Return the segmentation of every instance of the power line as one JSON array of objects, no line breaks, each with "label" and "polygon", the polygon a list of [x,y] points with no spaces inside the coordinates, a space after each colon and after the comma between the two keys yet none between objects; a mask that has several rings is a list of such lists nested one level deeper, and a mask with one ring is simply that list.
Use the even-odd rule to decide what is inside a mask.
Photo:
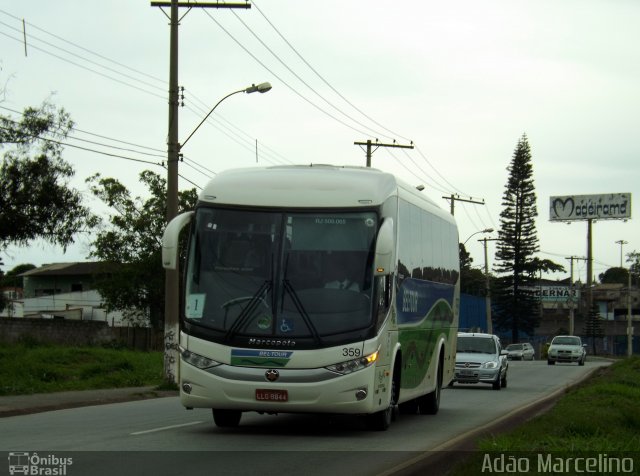
[{"label": "power line", "polygon": [[272,54],[278,61],[283,66],[311,91],[328,105],[344,116],[357,124],[361,127],[368,129],[375,135],[381,135],[364,124],[343,111],[323,96],[315,89],[310,85],[286,64],[254,31],[234,12],[232,12],[233,14],[238,20],[264,48]]},{"label": "power line", "polygon": [[[254,145],[256,140],[246,132],[226,119],[216,111],[205,121],[216,128],[232,140],[248,150],[255,152]],[[261,148],[266,148],[269,152],[265,155],[273,157],[270,159],[262,157],[270,163],[294,163],[272,150],[261,144]],[[190,93],[187,93],[200,103],[203,107],[197,111],[189,106],[185,107],[197,115],[206,113],[208,110],[206,103],[196,96]],[[279,155],[279,158],[273,158],[274,155]]]},{"label": "power line", "polygon": [[330,89],[355,110],[361,114],[366,118],[375,124],[391,134],[391,136],[385,136],[387,135],[377,133],[376,135],[393,139],[394,137],[402,139],[409,142],[410,140],[392,131],[376,121],[353,104],[326,80],[297,50],[284,36],[266,16],[254,1],[253,5],[278,35],[316,76],[322,80]]},{"label": "power line", "polygon": [[[73,145],[66,142],[56,141],[43,137],[28,135],[31,137],[46,141],[54,142],[74,148],[82,149],[86,151],[128,160],[155,165],[162,165],[157,163],[105,152]],[[155,154],[117,147],[106,144],[70,136],[67,139],[77,140],[90,143],[117,150],[123,150],[164,159],[165,155]],[[86,131],[81,131],[73,127],[70,132],[77,131],[109,140],[155,151],[158,150],[144,146],[111,138],[103,135],[96,134]],[[194,161],[190,161],[189,166],[195,170],[199,170],[191,163],[215,175],[216,173]],[[2,106],[0,108],[18,114],[25,115],[22,112]],[[182,179],[201,189],[203,188],[196,184],[189,179],[181,175]],[[13,119],[6,117],[4,119],[17,125],[19,123]],[[204,175],[209,178],[212,176],[200,171]],[[5,130],[12,130],[7,128],[2,128]]]},{"label": "power line", "polygon": [[[399,136],[383,126],[354,105],[325,79],[299,52],[282,34],[258,7],[259,13],[270,26],[279,36],[316,76],[344,101],[369,120],[390,133]],[[331,114],[310,100],[284,81],[263,63],[245,47],[226,29],[210,15],[205,11],[211,20],[216,24],[249,55],[302,99],[329,117],[357,132],[364,133]],[[29,26],[56,39],[134,73],[151,79],[158,82],[164,81],[153,76],[120,63],[67,40],[28,22]],[[40,48],[32,46],[48,55],[127,86],[166,100],[165,96],[156,94],[150,91],[83,65]],[[33,35],[28,36],[34,39],[89,63],[108,70],[131,80],[159,90],[163,88],[126,74],[54,45]],[[262,143],[257,144],[253,148],[253,141],[236,140],[239,145],[253,152],[258,148],[262,153],[262,158],[268,162],[275,163],[291,162]],[[331,104],[282,61],[275,52],[254,34],[252,33],[278,60],[286,68],[327,103]],[[455,189],[426,158],[419,149],[418,151],[423,158],[445,182]],[[362,126],[367,127],[335,106],[331,105],[339,112]],[[0,9],[0,12],[14,19],[19,20],[18,18]],[[6,36],[18,42],[23,41],[1,32]],[[20,31],[14,27],[8,26],[15,31]],[[239,131],[240,129],[225,120]],[[246,24],[242,22],[245,27],[251,31]],[[377,134],[386,138],[386,134]],[[411,161],[417,166],[416,161]]]},{"label": "power line", "polygon": [[[61,141],[48,138],[40,136],[29,134],[25,134],[23,135],[44,141],[74,148],[90,152],[112,157],[136,162],[149,164],[159,166],[163,165],[161,163],[128,157],[120,155],[97,150],[79,146]],[[13,131],[12,129],[1,126],[0,125],[0,129],[8,131]]]},{"label": "power line", "polygon": [[[77,67],[91,72],[111,80],[135,89],[150,95],[164,99],[167,99],[164,97],[139,87],[122,80],[115,78],[107,74],[100,72],[88,67],[82,65],[63,57],[48,51],[35,45],[31,45],[31,47],[43,53],[65,62],[73,65]],[[0,32],[1,35],[3,35],[20,43],[23,41],[7,34],[3,32]]]},{"label": "power line", "polygon": [[336,117],[319,106],[299,92],[272,70],[252,53],[212,16],[207,11],[203,12],[217,25],[239,46],[260,65],[271,74],[275,77],[295,94],[310,105],[335,121],[347,127],[360,134],[365,136],[370,135],[367,133],[358,129]]},{"label": "power line", "polygon": [[[164,80],[138,70],[109,58],[59,36],[52,33],[29,22],[24,22],[29,26],[50,36],[58,40],[75,47],[90,54],[140,75],[145,76],[158,82],[164,85]],[[22,21],[23,20],[1,9],[0,12],[18,21]]]}]

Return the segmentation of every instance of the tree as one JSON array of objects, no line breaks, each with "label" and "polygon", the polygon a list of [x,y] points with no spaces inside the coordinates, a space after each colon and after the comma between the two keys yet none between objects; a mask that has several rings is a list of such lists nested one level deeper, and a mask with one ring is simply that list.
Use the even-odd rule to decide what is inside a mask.
[{"label": "tree", "polygon": [[484,274],[481,270],[472,268],[471,266],[473,259],[467,251],[463,243],[459,243],[460,275],[461,293],[478,296],[484,296],[486,293],[486,282]]},{"label": "tree", "polygon": [[529,262],[525,263],[524,269],[527,274],[534,279],[544,272],[545,273],[564,272],[565,270],[564,266],[558,264],[550,260],[546,259],[540,259],[534,256]]},{"label": "tree", "polygon": [[[23,264],[16,266],[5,274],[0,269],[0,289],[5,288],[23,288],[22,278],[19,275],[32,269],[36,269],[36,266],[32,264]],[[8,303],[4,295],[4,293],[0,292],[0,312],[7,308]]]},{"label": "tree", "polygon": [[[125,317],[135,323],[150,324],[157,329],[162,329],[164,320],[164,271],[161,264],[161,239],[166,223],[166,181],[153,172],[147,170],[140,173],[140,180],[150,192],[150,197],[145,200],[139,197],[132,198],[130,192],[115,178],[103,178],[97,174],[87,179],[93,194],[116,211],[109,219],[109,225],[102,227],[92,245],[91,257],[97,258],[105,263],[103,278],[97,277],[96,287],[104,299],[108,309],[124,311]],[[179,206],[182,211],[194,208],[197,200],[197,193],[195,189],[179,192]]]},{"label": "tree", "polygon": [[34,239],[40,238],[65,248],[74,242],[74,235],[92,224],[92,216],[88,208],[82,205],[82,195],[68,184],[74,173],[73,167],[62,159],[63,146],[59,141],[65,138],[73,125],[69,115],[62,109],[57,110],[46,102],[39,108],[26,108],[19,123],[0,115],[0,148],[6,148],[0,166],[0,252],[10,244],[25,245]]},{"label": "tree", "polygon": [[604,273],[599,274],[599,279],[602,284],[622,284],[626,286],[628,284],[629,272],[627,269],[618,267],[608,268]]},{"label": "tree", "polygon": [[23,287],[22,278],[18,277],[21,274],[36,268],[35,264],[21,264],[16,266],[5,274],[3,276],[2,285],[6,287]]},{"label": "tree", "polygon": [[640,252],[634,251],[626,254],[626,262],[629,263],[629,271],[631,272],[632,284],[637,286],[640,281]]},{"label": "tree", "polygon": [[592,348],[593,355],[596,355],[596,346],[595,342],[597,338],[600,338],[604,336],[602,321],[602,317],[600,315],[597,304],[593,304],[585,321],[584,333],[586,337],[591,338]]},{"label": "tree", "polygon": [[534,272],[541,263],[534,261],[534,254],[539,250],[535,222],[537,212],[530,147],[525,134],[519,140],[508,169],[509,176],[503,198],[503,209],[500,215],[500,227],[497,245],[495,270],[497,274],[493,296],[494,318],[497,328],[511,331],[513,342],[518,342],[520,331],[532,334],[539,321],[539,300],[535,295],[536,276]]}]

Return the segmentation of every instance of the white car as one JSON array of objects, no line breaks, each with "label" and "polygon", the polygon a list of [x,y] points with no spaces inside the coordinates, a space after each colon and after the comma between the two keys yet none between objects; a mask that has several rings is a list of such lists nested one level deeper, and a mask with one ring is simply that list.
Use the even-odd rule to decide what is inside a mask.
[{"label": "white car", "polygon": [[549,347],[547,359],[549,365],[553,365],[557,362],[565,362],[570,363],[577,362],[580,366],[584,365],[586,358],[586,344],[583,344],[580,337],[574,336],[561,335],[553,338]]},{"label": "white car", "polygon": [[454,379],[450,382],[450,386],[455,382],[465,384],[485,383],[492,385],[494,390],[499,390],[507,386],[508,359],[506,350],[503,351],[499,338],[493,334],[475,333],[461,333],[457,337],[457,348]]}]

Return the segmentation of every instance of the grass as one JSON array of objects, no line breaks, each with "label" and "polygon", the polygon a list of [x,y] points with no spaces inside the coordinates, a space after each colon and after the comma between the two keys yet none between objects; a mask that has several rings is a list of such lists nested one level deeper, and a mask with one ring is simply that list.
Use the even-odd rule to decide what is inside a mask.
[{"label": "grass", "polygon": [[0,349],[0,395],[17,395],[63,391],[142,386],[160,386],[163,382],[163,356],[161,352],[147,352],[97,347],[74,347],[27,342],[18,344],[2,345]]},{"label": "grass", "polygon": [[600,369],[586,381],[568,391],[550,411],[507,433],[484,438],[477,442],[477,452],[450,474],[457,475],[477,474],[485,461],[486,455],[510,454],[534,458],[548,453],[566,456],[575,453],[594,455],[601,454],[627,454],[632,451],[637,465],[640,454],[640,357],[631,357]]}]

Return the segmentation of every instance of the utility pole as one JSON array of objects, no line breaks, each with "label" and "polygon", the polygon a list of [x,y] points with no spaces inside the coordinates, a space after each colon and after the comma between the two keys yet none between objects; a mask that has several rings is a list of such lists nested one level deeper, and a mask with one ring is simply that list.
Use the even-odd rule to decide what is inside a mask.
[{"label": "utility pole", "polygon": [[455,205],[455,201],[457,200],[458,201],[471,203],[484,205],[485,204],[484,200],[480,201],[473,201],[471,196],[469,199],[464,199],[459,197],[459,195],[456,195],[452,194],[448,196],[441,197],[447,200],[451,200],[450,205],[450,211],[451,215],[454,215]]},{"label": "utility pole", "polygon": [[628,288],[627,311],[627,357],[631,357],[633,353],[633,331],[632,322],[631,291],[631,268],[629,268],[628,279]]},{"label": "utility pole", "polygon": [[[180,151],[180,145],[178,137],[178,119],[179,97],[178,74],[178,29],[181,18],[178,13],[180,7],[188,8],[187,13],[193,8],[242,8],[247,9],[252,6],[248,3],[237,4],[200,2],[200,3],[172,1],[152,1],[150,5],[154,7],[170,7],[170,16],[163,12],[170,19],[169,86],[169,103],[168,126],[167,155],[167,222],[171,221],[178,213],[178,167]],[[179,290],[178,267],[174,270],[167,269],[165,275],[164,358],[164,370],[165,380],[170,383],[177,384],[179,379],[177,374],[179,353]]]},{"label": "utility pole", "polygon": [[485,289],[486,293],[485,298],[486,316],[487,334],[493,334],[492,324],[491,307],[490,280],[489,272],[488,268],[488,264],[487,241],[498,241],[498,238],[484,238],[477,241],[483,242],[484,249],[485,271]]},{"label": "utility pole", "polygon": [[569,321],[569,334],[574,336],[574,329],[575,315],[574,311],[575,293],[575,288],[573,279],[574,263],[573,265],[574,260],[586,260],[586,258],[572,256],[564,258],[570,260],[570,293],[569,304],[570,308]]},{"label": "utility pole", "polygon": [[[365,142],[354,142],[354,145],[366,146],[366,167],[371,167],[371,161],[372,153],[380,147],[382,147],[412,149],[414,148],[412,141],[410,145],[404,145],[396,144],[395,141],[391,144],[379,143],[377,138],[374,144],[370,139]],[[376,148],[372,149],[373,145]]]},{"label": "utility pole", "polygon": [[587,278],[586,282],[588,295],[587,296],[588,312],[591,312],[591,309],[593,301],[592,283],[593,279],[593,256],[592,247],[593,237],[592,235],[593,219],[589,218],[587,221],[588,230],[587,231]]}]

